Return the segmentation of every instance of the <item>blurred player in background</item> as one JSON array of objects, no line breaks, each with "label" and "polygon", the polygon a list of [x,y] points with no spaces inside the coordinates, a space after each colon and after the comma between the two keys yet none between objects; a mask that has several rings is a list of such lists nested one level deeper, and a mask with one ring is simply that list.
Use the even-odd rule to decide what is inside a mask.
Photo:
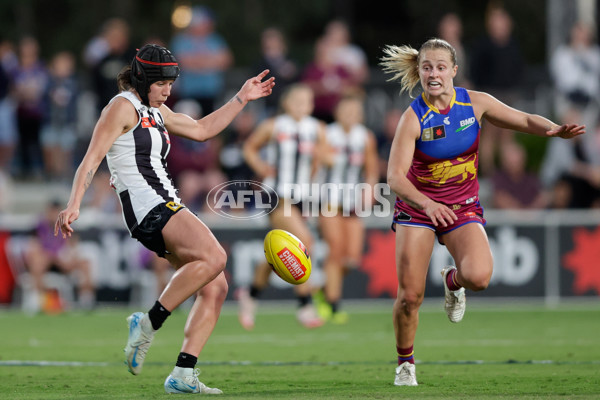
[{"label": "blurred player in background", "polygon": [[441,244],[445,245],[455,261],[457,266],[445,267],[442,272],[445,289],[445,310],[451,322],[462,321],[465,309],[465,288],[477,291],[486,289],[492,275],[493,261],[489,243],[484,229],[485,221],[478,197],[479,186],[477,178],[479,160],[478,149],[482,119],[499,127],[545,137],[571,138],[585,133],[585,126],[574,124],[558,125],[543,117],[522,112],[508,106],[486,93],[454,87],[453,81],[458,69],[455,49],[444,40],[433,38],[424,43],[418,51],[408,46],[387,46],[381,63],[385,71],[394,74],[392,80],[400,80],[403,89],[410,93],[420,83],[424,92],[413,101],[400,120],[390,154],[388,182],[397,197],[392,227],[396,232],[396,258],[399,286],[393,314],[398,356],[395,385],[417,386],[413,348],[418,322],[418,311],[423,299],[429,263],[436,237]]},{"label": "blurred player in background", "polygon": [[[283,93],[281,101],[284,114],[264,120],[244,143],[244,155],[248,164],[266,185],[274,189],[279,199],[279,205],[269,215],[272,229],[282,229],[290,232],[298,237],[310,251],[314,241],[306,220],[302,215],[302,202],[306,197],[307,193],[292,192],[290,184],[309,185],[318,168],[320,160],[326,151],[325,124],[311,116],[314,105],[313,92],[306,84],[293,84]],[[257,300],[261,292],[266,288],[272,269],[266,261],[255,269],[253,281],[249,290],[241,287],[238,293],[240,322],[244,328],[249,330],[254,327]],[[308,328],[320,327],[324,321],[318,316],[312,301],[311,285],[307,282],[294,287],[299,303],[297,318],[302,325]],[[266,146],[270,152],[268,160],[261,159],[260,150]]]},{"label": "blurred player in background", "polygon": [[[363,125],[364,117],[364,105],[361,95],[350,95],[342,98],[335,109],[335,122],[327,126],[327,140],[333,155],[333,164],[325,170],[324,181],[332,190],[322,190],[324,206],[328,208],[328,213],[322,213],[319,219],[321,232],[329,248],[329,253],[324,265],[326,279],[323,291],[318,291],[314,296],[319,315],[324,319],[340,325],[348,321],[348,314],[340,310],[340,302],[343,292],[343,280],[348,271],[360,267],[365,237],[365,231],[363,223],[356,213],[356,207],[369,211],[373,203],[373,187],[378,181],[378,159],[375,135]],[[367,183],[367,191],[360,190],[359,183]]]},{"label": "blurred player in background", "polygon": [[170,94],[173,83],[179,74],[179,67],[175,58],[168,49],[154,44],[142,46],[130,64],[118,74],[119,92],[104,109],[97,123],[87,152],[77,170],[67,208],[59,213],[55,226],[55,236],[60,232],[65,239],[74,233],[71,224],[78,218],[81,201],[102,159],[106,156],[111,175],[111,183],[120,198],[125,222],[132,236],[158,255],[167,259],[177,270],[149,313],[136,312],[128,318],[129,336],[125,350],[129,371],[135,375],[139,374],[155,333],[174,309],[191,296],[196,296],[185,327],[183,344],[175,367],[164,383],[166,393],[223,393],[218,389],[209,388],[197,380],[199,370],[194,370],[198,357],[214,328],[227,293],[228,285],[223,271],[227,255],[208,227],[181,203],[167,169],[166,160],[170,144],[169,133],[200,141],[207,140],[215,136],[225,128],[249,101],[269,95],[274,84],[273,77],[264,81],[267,70],[247,81],[233,98],[219,109],[199,120],[172,111],[164,104]]}]

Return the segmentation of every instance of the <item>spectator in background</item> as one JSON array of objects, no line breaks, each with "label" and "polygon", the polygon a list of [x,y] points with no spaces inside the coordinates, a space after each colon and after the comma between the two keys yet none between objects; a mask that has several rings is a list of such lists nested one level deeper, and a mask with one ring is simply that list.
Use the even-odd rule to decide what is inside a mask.
[{"label": "spectator in background", "polygon": [[72,175],[72,156],[77,137],[76,127],[77,117],[77,99],[79,90],[76,75],[74,54],[66,51],[58,52],[53,58],[49,68],[50,76],[44,96],[44,115],[41,133],[41,140],[46,173],[52,180],[64,180]]},{"label": "spectator in background", "polygon": [[101,215],[120,215],[121,211],[121,205],[118,199],[114,194],[114,190],[110,184],[110,174],[105,162],[103,162],[93,178],[89,189],[85,197],[86,206]]},{"label": "spectator in background", "polygon": [[[12,78],[14,66],[11,66],[10,61],[14,59],[15,55],[10,41],[4,40],[0,40],[0,171],[9,171],[11,167],[18,136],[17,128],[15,102],[12,94],[13,86],[13,82]],[[6,59],[10,63],[5,63]]]},{"label": "spectator in background", "polygon": [[391,108],[386,112],[382,129],[376,136],[377,140],[377,148],[379,160],[378,159],[379,169],[379,181],[384,183],[387,182],[387,178],[388,162],[390,153],[391,145],[393,141],[399,121],[403,114],[403,111],[395,108]]},{"label": "spectator in background", "polygon": [[[485,18],[487,34],[477,42],[471,54],[470,74],[474,89],[487,92],[506,104],[513,107],[517,98],[522,75],[524,68],[524,63],[518,41],[513,35],[513,20],[507,11],[497,2],[493,1],[489,3]],[[496,167],[495,158],[500,143],[513,139],[514,133],[486,122],[483,127],[483,134],[481,135],[479,168],[483,177],[490,177]]]},{"label": "spectator in background", "polygon": [[14,76],[15,92],[17,103],[17,118],[19,137],[19,144],[20,172],[22,176],[41,178],[42,174],[40,138],[40,131],[43,115],[43,97],[48,79],[48,73],[44,64],[39,57],[39,45],[37,39],[29,36],[20,39],[18,53],[19,64]]},{"label": "spectator in background", "polygon": [[65,273],[74,275],[78,282],[78,308],[88,310],[93,307],[95,300],[95,292],[90,262],[83,257],[78,247],[78,241],[65,241],[59,236],[54,236],[54,224],[61,209],[60,202],[53,200],[47,206],[44,214],[37,223],[34,235],[29,243],[25,252],[25,264],[32,277],[34,289],[32,293],[27,293],[24,301],[27,312],[40,312],[46,290],[44,283],[44,275],[53,268]]},{"label": "spectator in background", "polygon": [[461,66],[458,70],[457,74],[454,80],[455,85],[469,89],[472,85],[469,80],[469,70],[468,72],[469,59],[463,44],[463,26],[461,18],[456,13],[450,12],[442,17],[438,25],[438,34],[441,39],[445,40],[455,48],[457,55],[457,59]]},{"label": "spectator in background", "polygon": [[111,18],[103,23],[98,33],[87,42],[84,47],[82,57],[85,66],[92,69],[109,53],[109,37],[115,32],[121,31],[124,29],[128,29],[127,24],[125,21],[119,18]]},{"label": "spectator in background", "polygon": [[272,95],[268,97],[264,100],[265,108],[265,117],[270,117],[275,115],[278,109],[281,94],[289,84],[296,82],[299,77],[299,69],[296,63],[288,57],[288,47],[284,36],[281,30],[277,28],[271,27],[262,31],[261,38],[261,56],[254,68],[255,71],[262,71],[265,69],[269,69],[272,76],[275,77],[277,84],[274,88]]},{"label": "spectator in background", "polygon": [[341,20],[333,20],[327,24],[324,35],[324,39],[330,43],[332,48],[332,57],[336,65],[345,69],[351,76],[354,83],[358,85],[364,85],[367,81],[369,77],[369,68],[365,52],[357,45],[352,43],[350,29],[347,23]]},{"label": "spectator in background", "polygon": [[583,120],[591,126],[595,124],[598,114],[598,102],[600,94],[600,48],[594,41],[591,26],[579,20],[570,30],[569,42],[557,48],[551,56],[550,65],[550,70],[556,91],[555,108],[558,115],[562,116],[571,108],[575,108],[581,111]]},{"label": "spectator in background", "polygon": [[[547,190],[551,192],[550,207],[555,208],[581,208],[600,207],[600,132],[597,125],[595,130],[582,137],[578,137],[573,140],[559,143],[550,142],[543,160],[541,171],[542,181]],[[569,108],[562,117],[563,123],[571,123],[582,118],[581,111],[575,108]]]},{"label": "spectator in background", "polygon": [[193,6],[192,11],[192,17],[189,27],[175,35],[171,43],[171,48],[175,57],[179,60],[181,68],[181,75],[174,86],[174,90],[179,99],[194,99],[200,104],[205,115],[210,114],[215,108],[215,103],[219,95],[223,94],[224,86],[224,72],[233,64],[233,56],[225,41],[215,30],[215,22],[213,12],[205,6]]},{"label": "spectator in background", "polygon": [[492,177],[493,193],[493,207],[503,209],[538,209],[545,208],[547,204],[547,198],[542,189],[541,182],[536,174],[527,171],[526,159],[527,155],[523,146],[514,141],[506,142],[500,147],[500,165]]},{"label": "spectator in background", "polygon": [[[212,140],[200,142],[172,135],[170,136],[171,146],[167,159],[171,175],[179,189],[179,195],[183,203],[192,210],[200,210],[206,205],[205,196],[211,189],[221,183],[226,181],[225,175],[221,172],[218,161],[222,140],[218,137]],[[178,100],[173,109],[175,112],[187,114],[195,119],[200,119],[203,113],[201,107],[195,100]]]},{"label": "spectator in background", "polygon": [[135,55],[135,49],[130,46],[130,27],[126,21],[118,18],[114,18],[107,21],[104,26],[101,36],[98,40],[97,61],[94,63],[91,71],[94,89],[97,96],[97,104],[102,105],[107,104],[118,92],[117,82],[116,77],[123,67],[129,64],[131,60]]},{"label": "spectator in background", "polygon": [[302,74],[301,81],[312,89],[314,96],[314,107],[313,116],[327,123],[333,122],[334,118],[334,110],[340,98],[355,87],[355,83],[350,72],[343,67],[335,63],[334,53],[335,45],[324,37],[316,41],[313,61],[306,66]]},{"label": "spectator in background", "polygon": [[246,162],[243,155],[243,145],[244,143],[256,126],[257,120],[257,115],[248,107],[239,114],[232,122],[228,130],[226,130],[224,143],[219,154],[219,160],[223,171],[229,180],[251,180],[255,178],[255,174]]}]

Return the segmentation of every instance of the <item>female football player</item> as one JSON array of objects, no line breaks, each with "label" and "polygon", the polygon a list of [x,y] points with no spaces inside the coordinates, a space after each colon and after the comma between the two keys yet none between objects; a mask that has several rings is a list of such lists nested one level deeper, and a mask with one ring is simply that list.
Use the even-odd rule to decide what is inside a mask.
[{"label": "female football player", "polygon": [[[325,124],[311,116],[314,105],[314,98],[312,90],[304,84],[295,84],[287,87],[281,98],[281,103],[284,113],[266,120],[259,125],[244,144],[244,155],[248,164],[267,186],[273,188],[279,199],[279,204],[269,215],[271,227],[288,231],[298,237],[309,250],[312,248],[313,238],[306,220],[303,216],[303,207],[310,208],[310,204],[302,202],[310,195],[307,191],[318,168],[320,161],[326,154]],[[240,324],[248,331],[254,327],[257,298],[267,285],[272,268],[265,262],[255,268],[253,281],[249,289],[241,288],[238,292]],[[323,321],[318,315],[312,301],[311,285],[307,282],[294,287],[298,301],[297,319],[304,327],[313,328],[323,325]],[[270,148],[269,159],[263,159],[260,152],[263,147]]]},{"label": "female football player", "polygon": [[341,310],[340,301],[342,297],[344,276],[351,270],[360,266],[364,244],[365,232],[363,222],[356,212],[357,207],[366,210],[370,209],[373,202],[373,189],[378,180],[378,159],[375,136],[370,130],[363,125],[364,113],[363,99],[357,94],[344,96],[337,105],[334,114],[335,122],[327,126],[327,140],[332,153],[333,163],[325,171],[324,181],[331,190],[323,190],[323,206],[329,209],[319,217],[321,233],[328,246],[329,252],[324,265],[325,277],[324,289],[315,295],[318,313],[322,318],[337,324],[343,324],[348,320],[348,314]]},{"label": "female football player", "polygon": [[119,92],[103,110],[94,130],[87,152],[76,172],[69,201],[65,210],[61,211],[55,225],[55,236],[60,231],[65,239],[73,233],[72,223],[78,218],[81,201],[102,159],[106,156],[111,175],[111,183],[121,202],[124,220],[130,234],[145,246],[170,262],[176,270],[163,292],[148,313],[137,312],[128,317],[129,336],[125,351],[129,371],[135,375],[140,373],[147,352],[155,334],[172,311],[192,295],[196,296],[185,327],[183,344],[174,369],[164,383],[167,393],[222,393],[219,389],[209,388],[199,381],[194,366],[216,323],[228,289],[223,270],[226,263],[226,253],[206,225],[181,203],[167,169],[166,160],[170,144],[169,133],[198,141],[208,140],[223,130],[249,101],[269,95],[274,85],[274,78],[265,80],[268,70],[246,81],[237,94],[221,108],[199,120],[195,120],[184,114],[174,113],[164,104],[179,73],[178,62],[168,49],[150,43],[139,49],[131,64],[118,74]]},{"label": "female football player", "polygon": [[418,311],[423,299],[429,263],[435,239],[447,247],[457,265],[442,269],[445,292],[445,310],[451,322],[460,322],[465,312],[465,288],[475,291],[485,290],[492,276],[493,260],[484,226],[483,210],[478,199],[478,149],[482,120],[500,127],[544,137],[572,138],[585,132],[585,126],[574,124],[558,125],[543,117],[523,112],[507,106],[487,93],[454,87],[453,81],[458,69],[455,49],[444,40],[434,38],[425,42],[418,51],[408,46],[387,46],[382,61],[384,71],[395,74],[392,79],[401,81],[402,89],[410,93],[420,83],[424,92],[413,101],[399,122],[390,153],[387,179],[390,187],[397,195],[392,227],[396,230],[396,261],[399,286],[393,314],[398,358],[394,385],[417,385],[414,363],[413,345],[418,323]]}]

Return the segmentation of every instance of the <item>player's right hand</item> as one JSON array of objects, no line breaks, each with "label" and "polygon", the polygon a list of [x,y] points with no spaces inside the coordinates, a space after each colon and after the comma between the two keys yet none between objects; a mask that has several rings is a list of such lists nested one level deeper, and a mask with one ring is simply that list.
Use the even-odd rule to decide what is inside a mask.
[{"label": "player's right hand", "polygon": [[424,211],[428,217],[432,220],[435,227],[439,226],[440,224],[444,227],[451,225],[458,219],[455,213],[451,209],[444,205],[431,200],[427,202],[426,206],[424,207]]},{"label": "player's right hand", "polygon": [[71,236],[74,231],[71,225],[74,221],[78,219],[79,215],[79,209],[77,208],[72,209],[68,206],[66,209],[61,211],[58,216],[56,223],[55,222],[54,235],[57,236],[60,230],[64,239]]}]

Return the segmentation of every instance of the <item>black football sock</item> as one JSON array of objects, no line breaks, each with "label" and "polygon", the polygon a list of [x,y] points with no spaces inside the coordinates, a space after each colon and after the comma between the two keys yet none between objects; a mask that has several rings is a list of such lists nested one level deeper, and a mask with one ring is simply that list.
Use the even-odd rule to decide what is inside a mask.
[{"label": "black football sock", "polygon": [[299,307],[302,307],[312,303],[312,298],[310,295],[306,295],[304,296],[299,296],[297,297],[299,302]]},{"label": "black football sock", "polygon": [[251,298],[256,299],[258,299],[261,293],[262,293],[262,289],[259,288],[254,285],[251,285],[250,288],[249,294]]},{"label": "black football sock", "polygon": [[161,305],[159,301],[156,301],[153,307],[148,311],[150,321],[152,325],[154,330],[158,330],[162,325],[169,315],[171,315],[171,312],[167,310]]},{"label": "black football sock", "polygon": [[182,352],[180,352],[176,363],[176,367],[187,368],[194,368],[196,365],[197,361],[197,357],[194,356],[190,354]]}]

